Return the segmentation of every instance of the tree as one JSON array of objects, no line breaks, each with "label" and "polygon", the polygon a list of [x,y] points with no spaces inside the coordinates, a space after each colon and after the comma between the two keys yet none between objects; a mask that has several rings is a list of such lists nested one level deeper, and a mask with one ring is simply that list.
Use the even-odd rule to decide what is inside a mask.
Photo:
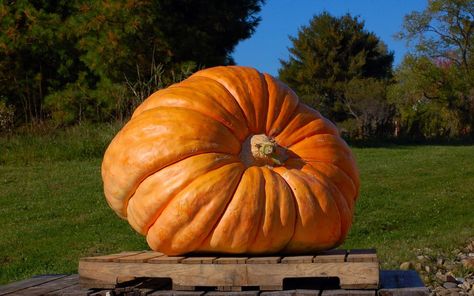
[{"label": "tree", "polygon": [[342,123],[342,126],[350,138],[366,139],[372,137],[382,138],[391,136],[394,129],[394,124],[393,119],[396,113],[394,105],[387,102],[387,90],[388,86],[387,81],[373,78],[358,79],[356,78],[349,81],[346,85],[344,93],[344,106],[347,111],[353,118],[353,120],[348,120]]},{"label": "tree", "polygon": [[251,36],[260,20],[257,14],[265,0],[208,0],[109,0],[105,1],[85,0],[68,1],[60,0],[49,1],[45,0],[31,1],[32,0],[4,1],[0,5],[0,95],[7,98],[8,103],[15,105],[26,121],[54,116],[58,121],[75,122],[82,119],[106,120],[120,112],[117,107],[131,103],[125,99],[130,96],[124,83],[127,79],[131,84],[140,79],[149,80],[159,69],[162,86],[174,82],[180,74],[196,68],[233,63],[231,55],[236,43]]},{"label": "tree", "polygon": [[431,0],[423,12],[412,12],[405,17],[404,30],[398,34],[398,38],[405,38],[409,44],[414,45],[413,52],[406,56],[401,66],[397,69],[395,77],[397,82],[390,90],[391,100],[396,103],[399,109],[401,122],[407,135],[420,136],[424,138],[443,137],[462,137],[474,134],[474,68],[474,2],[470,0]]},{"label": "tree", "polygon": [[290,37],[292,44],[288,61],[281,61],[282,66],[279,72],[280,79],[289,84],[306,103],[318,109],[327,116],[336,121],[343,121],[354,116],[349,110],[345,94],[348,83],[354,79],[367,79],[371,78],[385,80],[391,79],[392,71],[393,53],[387,51],[385,44],[374,34],[364,29],[364,23],[357,18],[347,14],[338,18],[325,12],[313,17],[308,26],[303,26],[299,31],[297,37]]},{"label": "tree", "polygon": [[415,43],[415,51],[434,60],[439,59],[448,60],[454,63],[458,67],[468,72],[472,69],[473,57],[474,33],[474,1],[470,0],[430,0],[427,7],[424,11],[420,12],[415,11],[405,16],[404,22],[403,26],[404,30],[398,34],[398,38],[405,39],[410,43]]}]

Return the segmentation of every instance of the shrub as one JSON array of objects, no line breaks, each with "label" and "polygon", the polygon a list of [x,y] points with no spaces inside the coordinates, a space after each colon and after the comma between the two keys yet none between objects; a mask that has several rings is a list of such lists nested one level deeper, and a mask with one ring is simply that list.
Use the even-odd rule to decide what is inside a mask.
[{"label": "shrub", "polygon": [[14,125],[14,117],[15,111],[13,106],[7,105],[4,101],[0,100],[0,134],[6,133],[10,133],[11,132]]}]

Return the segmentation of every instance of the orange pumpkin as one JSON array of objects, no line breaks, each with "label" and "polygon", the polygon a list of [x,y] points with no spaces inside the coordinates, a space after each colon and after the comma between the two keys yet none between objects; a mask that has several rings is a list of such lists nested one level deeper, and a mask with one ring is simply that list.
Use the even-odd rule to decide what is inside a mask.
[{"label": "orange pumpkin", "polygon": [[154,93],[136,109],[131,119],[115,137],[105,153],[102,168],[105,195],[109,204],[118,215],[126,219],[135,230],[146,236],[149,247],[169,255],[197,252],[267,254],[279,252],[296,254],[332,248],[342,243],[352,223],[354,204],[358,196],[359,177],[352,153],[346,143],[341,139],[335,126],[316,111],[302,103],[291,89],[271,76],[247,67],[231,66],[212,68],[200,71],[184,81]]}]

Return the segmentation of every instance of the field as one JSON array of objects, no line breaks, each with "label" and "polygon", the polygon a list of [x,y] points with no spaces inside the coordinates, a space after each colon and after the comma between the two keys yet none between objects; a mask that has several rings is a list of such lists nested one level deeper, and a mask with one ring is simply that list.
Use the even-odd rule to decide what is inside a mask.
[{"label": "field", "polygon": [[[119,126],[102,125],[98,127],[82,126],[56,132],[36,132],[34,136],[23,134],[0,138],[0,284],[29,277],[38,274],[75,273],[79,257],[129,250],[147,249],[146,241],[131,229],[126,222],[117,218],[108,207],[102,194],[100,171],[101,155]],[[397,268],[400,262],[414,258],[419,249],[429,248],[435,252],[448,254],[452,249],[462,246],[467,239],[474,236],[474,146],[397,146],[393,145],[380,148],[354,148],[361,174],[362,184],[361,195],[357,205],[354,225],[343,248],[377,248],[383,268]]]}]

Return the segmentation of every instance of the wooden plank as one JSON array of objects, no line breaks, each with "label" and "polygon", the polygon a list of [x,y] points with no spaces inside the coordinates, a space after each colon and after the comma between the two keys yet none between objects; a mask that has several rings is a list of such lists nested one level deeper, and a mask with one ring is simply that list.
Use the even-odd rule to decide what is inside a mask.
[{"label": "wooden plank", "polygon": [[275,291],[267,292],[263,292],[259,295],[261,296],[319,296],[320,291],[318,290],[300,290],[295,290]]},{"label": "wooden plank", "polygon": [[79,261],[79,273],[81,277],[108,283],[115,283],[117,278],[123,276],[171,278],[174,284],[192,286],[277,286],[282,284],[284,278],[305,277],[339,277],[341,288],[348,289],[368,289],[377,288],[379,280],[379,267],[377,262],[342,262],[318,264],[310,263],[280,264],[166,264],[131,263],[95,262]]},{"label": "wooden plank", "polygon": [[375,249],[356,249],[352,250],[349,250],[348,253],[346,261],[349,262],[378,262],[377,254]]},{"label": "wooden plank", "polygon": [[312,263],[313,261],[314,256],[310,255],[312,256],[290,256],[284,257],[281,259],[281,263],[288,264],[307,263]]},{"label": "wooden plank", "polygon": [[242,291],[242,287],[240,286],[218,286],[217,289],[217,291],[222,292],[240,292]]},{"label": "wooden plank", "polygon": [[181,261],[181,263],[186,264],[210,264],[214,263],[215,259],[217,259],[217,257],[187,257]]},{"label": "wooden plank", "polygon": [[327,251],[321,252],[316,255],[313,260],[314,263],[321,263],[340,262],[346,262],[347,250],[334,249]]},{"label": "wooden plank", "polygon": [[86,257],[80,258],[80,261],[95,262],[110,262],[115,260],[115,259],[124,257],[128,256],[132,256],[138,254],[146,252],[144,251],[135,251],[131,252],[123,252],[115,254],[106,255],[100,256]]},{"label": "wooden plank", "polygon": [[336,249],[332,249],[334,250],[330,250],[317,253],[312,262],[319,263],[342,262],[346,261],[347,252],[346,250]]},{"label": "wooden plank", "polygon": [[281,257],[277,256],[272,256],[270,257],[254,257],[247,259],[246,263],[249,264],[265,264],[276,263],[280,263],[281,261]]},{"label": "wooden plank", "polygon": [[381,296],[426,296],[430,295],[430,292],[428,288],[424,287],[416,287],[412,288],[406,288],[386,289],[382,289],[378,290],[378,295]]},{"label": "wooden plank", "polygon": [[152,252],[148,252],[138,253],[138,254],[122,257],[116,258],[111,261],[118,262],[146,262],[150,259],[159,257],[164,256],[164,254],[159,252]]},{"label": "wooden plank", "polygon": [[82,287],[78,284],[77,284],[72,285],[72,286],[46,294],[48,296],[57,296],[55,295],[62,296],[82,296],[91,294],[94,290]]},{"label": "wooden plank", "polygon": [[57,291],[74,285],[78,283],[78,274],[74,275],[71,275],[52,281],[47,282],[39,285],[15,292],[14,295],[19,296],[32,296],[47,295]]},{"label": "wooden plank", "polygon": [[339,289],[337,290],[326,290],[322,291],[321,296],[376,296],[376,290],[347,290]]},{"label": "wooden plank", "polygon": [[259,286],[259,290],[264,291],[279,291],[283,290],[283,284],[279,284],[281,285],[261,285]]},{"label": "wooden plank", "polygon": [[161,291],[156,291],[149,294],[146,296],[197,296],[204,295],[205,293],[205,291],[178,291],[168,290],[165,290]]},{"label": "wooden plank", "polygon": [[210,291],[205,294],[205,296],[258,296],[260,292],[258,291],[233,291],[235,292],[229,291]]},{"label": "wooden plank", "polygon": [[180,263],[186,257],[180,256],[161,256],[159,257],[153,258],[148,260],[147,263],[158,264],[165,264]]},{"label": "wooden plank", "polygon": [[114,294],[113,290],[103,290],[95,292],[94,292],[89,295],[90,296],[109,296],[114,295]]},{"label": "wooden plank", "polygon": [[248,257],[220,257],[216,259],[215,260],[214,262],[218,264],[245,264]]},{"label": "wooden plank", "polygon": [[27,279],[20,281],[11,283],[6,285],[0,286],[0,295],[5,295],[31,287],[39,285],[66,277],[68,275],[45,275],[43,276],[38,276]]},{"label": "wooden plank", "polygon": [[99,280],[84,278],[85,277],[80,277],[79,280],[79,284],[81,287],[88,288],[107,289],[114,289],[116,286],[116,281],[110,282],[104,282]]}]

